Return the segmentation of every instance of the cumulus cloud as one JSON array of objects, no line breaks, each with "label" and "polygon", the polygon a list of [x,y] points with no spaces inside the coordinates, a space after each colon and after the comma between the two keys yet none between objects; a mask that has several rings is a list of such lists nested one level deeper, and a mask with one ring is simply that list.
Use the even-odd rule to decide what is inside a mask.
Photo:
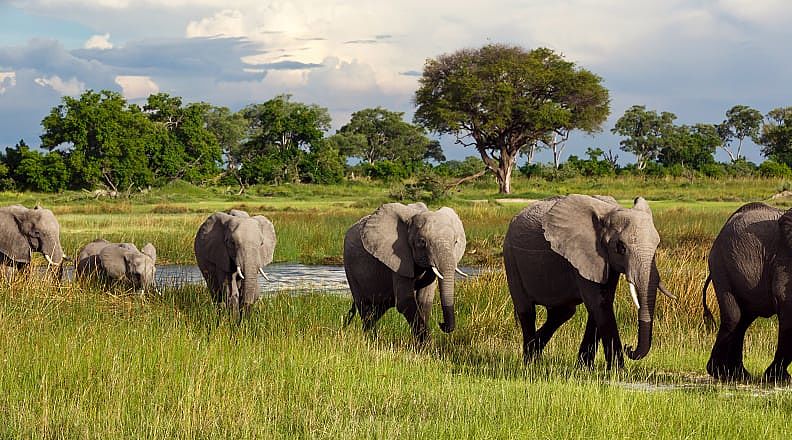
[{"label": "cumulus cloud", "polygon": [[109,33],[99,35],[94,35],[89,38],[85,43],[83,47],[86,49],[100,49],[98,50],[113,49],[113,44],[109,41],[110,35]]},{"label": "cumulus cloud", "polygon": [[72,78],[65,80],[56,75],[47,78],[45,77],[34,78],[34,82],[40,86],[45,87],[49,87],[62,95],[73,96],[79,95],[83,91],[85,90],[85,84],[76,78]]},{"label": "cumulus cloud", "polygon": [[160,90],[158,85],[148,76],[128,75],[120,75],[115,78],[115,82],[121,87],[123,96],[127,99],[132,100],[145,98],[152,94],[159,93]]},{"label": "cumulus cloud", "polygon": [[0,94],[4,94],[7,89],[16,85],[16,72],[11,71],[9,72],[0,72]]}]

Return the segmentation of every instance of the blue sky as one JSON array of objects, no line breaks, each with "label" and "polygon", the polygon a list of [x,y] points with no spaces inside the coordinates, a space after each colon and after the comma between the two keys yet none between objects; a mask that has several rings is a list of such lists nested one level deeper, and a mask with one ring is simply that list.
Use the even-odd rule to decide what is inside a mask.
[{"label": "blue sky", "polygon": [[[412,97],[425,59],[466,47],[477,47],[493,41],[531,47],[546,46],[600,75],[611,94],[611,116],[602,133],[594,136],[574,135],[564,153],[582,155],[587,146],[616,150],[624,163],[632,156],[618,150],[618,138],[608,132],[617,118],[632,104],[677,114],[679,123],[721,122],[727,109],[736,104],[749,105],[765,113],[775,107],[792,105],[792,57],[787,43],[792,40],[792,2],[777,0],[650,1],[594,0],[536,1],[495,0],[478,2],[407,0],[396,2],[361,0],[331,1],[177,0],[0,0],[0,149],[22,139],[37,146],[41,119],[66,95],[75,96],[87,89],[116,89],[135,103],[158,90],[183,97],[188,101],[203,100],[235,109],[288,92],[297,100],[329,108],[336,128],[347,122],[351,113],[362,108],[381,106],[413,115]],[[443,142],[448,158],[460,159],[476,152]],[[756,146],[748,144],[746,154],[754,162],[763,160]],[[539,161],[550,161],[549,153],[539,153]],[[718,151],[717,158],[725,161],[726,154]]]}]

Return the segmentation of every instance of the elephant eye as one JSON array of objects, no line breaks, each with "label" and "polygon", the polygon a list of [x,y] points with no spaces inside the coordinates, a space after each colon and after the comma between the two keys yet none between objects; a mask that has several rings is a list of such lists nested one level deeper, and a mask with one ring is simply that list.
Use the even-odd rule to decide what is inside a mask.
[{"label": "elephant eye", "polygon": [[416,246],[420,248],[422,248],[426,247],[426,242],[424,238],[420,238],[420,236],[416,241]]},{"label": "elephant eye", "polygon": [[626,252],[626,247],[622,241],[620,239],[616,244],[616,252],[621,255],[624,255]]}]

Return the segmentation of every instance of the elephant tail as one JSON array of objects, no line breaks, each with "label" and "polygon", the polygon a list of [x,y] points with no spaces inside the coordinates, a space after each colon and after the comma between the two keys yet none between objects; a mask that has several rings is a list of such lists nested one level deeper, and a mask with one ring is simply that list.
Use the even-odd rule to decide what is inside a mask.
[{"label": "elephant tail", "polygon": [[715,320],[713,315],[708,307],[706,300],[707,289],[712,279],[711,274],[709,274],[705,282],[702,293],[703,317],[706,325],[709,329],[713,329],[715,326]]},{"label": "elephant tail", "polygon": [[353,303],[345,318],[343,327],[347,327],[350,324],[356,313],[356,307],[354,301]]}]

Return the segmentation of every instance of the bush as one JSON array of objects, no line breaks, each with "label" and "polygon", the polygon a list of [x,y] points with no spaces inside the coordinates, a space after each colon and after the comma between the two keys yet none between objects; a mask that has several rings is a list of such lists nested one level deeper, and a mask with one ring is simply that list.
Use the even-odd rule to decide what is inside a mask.
[{"label": "bush", "polygon": [[401,201],[414,201],[418,200],[426,202],[431,202],[440,200],[446,197],[445,188],[442,181],[436,176],[430,173],[422,173],[416,182],[397,186],[391,189],[389,196],[394,199]]},{"label": "bush", "polygon": [[732,177],[749,177],[754,176],[757,172],[758,166],[752,162],[747,161],[743,158],[742,158],[732,163],[726,164],[724,168],[727,174]]},{"label": "bush", "polygon": [[780,163],[770,160],[765,160],[759,167],[759,172],[760,176],[765,177],[792,177],[792,170],[786,164]]},{"label": "bush", "polygon": [[727,175],[726,167],[725,164],[719,163],[708,163],[701,166],[700,171],[705,176],[713,178],[721,178]]},{"label": "bush", "polygon": [[451,160],[442,163],[434,168],[434,172],[439,176],[461,178],[475,174],[481,171],[485,168],[485,164],[480,158],[473,156],[468,156],[463,161]]},{"label": "bush", "polygon": [[404,165],[400,163],[388,160],[383,160],[369,164],[365,163],[360,165],[361,173],[371,178],[389,182],[401,180],[408,177],[410,173]]}]

